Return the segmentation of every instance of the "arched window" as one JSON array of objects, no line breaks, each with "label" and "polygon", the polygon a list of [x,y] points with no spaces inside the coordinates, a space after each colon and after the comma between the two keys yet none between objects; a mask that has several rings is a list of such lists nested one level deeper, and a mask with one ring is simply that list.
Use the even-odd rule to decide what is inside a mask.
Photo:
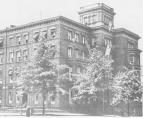
[{"label": "arched window", "polygon": [[70,47],[68,47],[68,57],[71,58],[72,56],[72,48]]}]

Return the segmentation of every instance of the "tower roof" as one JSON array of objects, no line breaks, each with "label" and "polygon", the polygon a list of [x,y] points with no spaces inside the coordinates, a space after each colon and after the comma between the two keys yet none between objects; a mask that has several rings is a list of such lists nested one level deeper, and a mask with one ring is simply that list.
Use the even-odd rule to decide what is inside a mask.
[{"label": "tower roof", "polygon": [[114,9],[102,3],[98,3],[90,5],[89,5],[81,7],[80,6],[80,11],[77,13],[81,14],[87,12],[96,11],[94,10],[102,9],[106,11],[107,12],[111,13],[113,15],[117,14],[115,12],[114,14]]}]

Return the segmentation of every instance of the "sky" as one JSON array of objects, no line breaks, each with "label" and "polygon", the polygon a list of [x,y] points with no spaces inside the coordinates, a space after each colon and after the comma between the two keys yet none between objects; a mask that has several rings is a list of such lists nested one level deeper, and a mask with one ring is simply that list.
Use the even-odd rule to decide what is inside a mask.
[{"label": "sky", "polygon": [[[139,49],[143,50],[143,0],[0,0],[0,16],[1,14],[0,23],[0,29],[3,29],[10,26],[10,25],[14,25],[18,26],[21,25],[40,20],[49,18],[61,15],[68,18],[73,20],[79,22],[79,16],[77,12],[80,10],[80,7],[97,3],[103,3],[110,7],[114,9],[114,11],[116,14],[114,17],[114,28],[125,28],[139,35],[141,38],[139,41]],[[141,54],[141,65],[143,65],[143,54]]]}]

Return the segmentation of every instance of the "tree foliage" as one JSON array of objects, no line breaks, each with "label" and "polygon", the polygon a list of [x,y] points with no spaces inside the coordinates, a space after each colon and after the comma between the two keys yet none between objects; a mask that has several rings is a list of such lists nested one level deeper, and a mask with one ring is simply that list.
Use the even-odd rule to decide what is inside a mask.
[{"label": "tree foliage", "polygon": [[113,93],[113,99],[112,104],[115,105],[121,102],[125,102],[126,103],[130,102],[139,101],[141,100],[141,83],[139,73],[139,71],[135,70],[130,70],[126,68],[123,69],[123,70],[117,73],[113,79],[111,89]]},{"label": "tree foliage", "polygon": [[78,99],[94,98],[94,100],[99,99],[100,99],[103,97],[99,94],[102,92],[108,89],[109,87],[110,79],[112,79],[112,64],[113,60],[110,59],[106,56],[100,51],[98,49],[94,48],[95,49],[91,49],[89,55],[89,59],[88,59],[86,64],[84,65],[85,71],[79,74],[75,75],[76,76],[75,79],[73,89],[77,91],[77,93],[74,97],[75,100]]},{"label": "tree foliage", "polygon": [[53,58],[56,53],[57,53],[55,49],[50,48],[50,44],[49,46],[46,45],[44,41],[40,41],[38,45],[38,47],[36,51],[34,52],[33,53],[28,62],[25,62],[25,66],[21,69],[20,77],[17,83],[18,83],[19,88],[21,88],[25,91],[29,93],[39,93],[50,94],[54,94],[58,92],[62,92],[64,94],[67,92],[65,91],[60,87],[59,82],[61,78],[62,80],[62,76],[60,76],[61,71],[65,69],[66,67],[66,65],[60,65],[58,61],[54,58]]}]

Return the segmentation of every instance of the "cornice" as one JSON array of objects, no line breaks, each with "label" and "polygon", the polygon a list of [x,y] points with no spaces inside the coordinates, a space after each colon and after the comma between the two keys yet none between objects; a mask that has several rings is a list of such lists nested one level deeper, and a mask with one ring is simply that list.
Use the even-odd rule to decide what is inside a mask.
[{"label": "cornice", "polygon": [[8,28],[8,27],[5,29],[0,30],[0,34],[8,32],[6,33],[9,33],[15,31],[23,30],[26,29],[38,26],[42,25],[49,24],[56,22],[59,20],[60,16],[56,17],[51,18],[38,21],[29,23],[24,25],[16,26],[12,28]]},{"label": "cornice", "polygon": [[91,30],[91,28],[87,26],[77,22],[69,19],[62,16],[58,16],[56,17],[55,17],[47,19],[34,22],[29,23],[24,25],[18,26],[16,26],[12,28],[8,28],[0,30],[0,34],[7,33],[5,32],[9,33],[14,31],[18,31],[27,29],[32,28],[38,26],[45,25],[46,24],[50,24],[54,23],[58,21],[63,21],[75,26],[86,29],[87,30]]},{"label": "cornice", "polygon": [[115,34],[124,33],[130,36],[135,38],[137,40],[139,40],[141,37],[138,35],[124,28],[117,28],[119,29],[114,29]]},{"label": "cornice", "polygon": [[62,16],[60,16],[59,20],[62,21],[66,22],[67,23],[78,27],[83,28],[87,30],[91,30],[91,28],[85,25],[80,23],[67,18]]},{"label": "cornice", "polygon": [[96,7],[88,9],[83,10],[78,12],[78,14],[86,13],[97,10],[102,10],[102,9],[107,12],[113,15],[117,14],[115,13],[114,12],[112,8],[111,9],[107,9],[107,8],[103,6],[99,6],[97,7]]}]

